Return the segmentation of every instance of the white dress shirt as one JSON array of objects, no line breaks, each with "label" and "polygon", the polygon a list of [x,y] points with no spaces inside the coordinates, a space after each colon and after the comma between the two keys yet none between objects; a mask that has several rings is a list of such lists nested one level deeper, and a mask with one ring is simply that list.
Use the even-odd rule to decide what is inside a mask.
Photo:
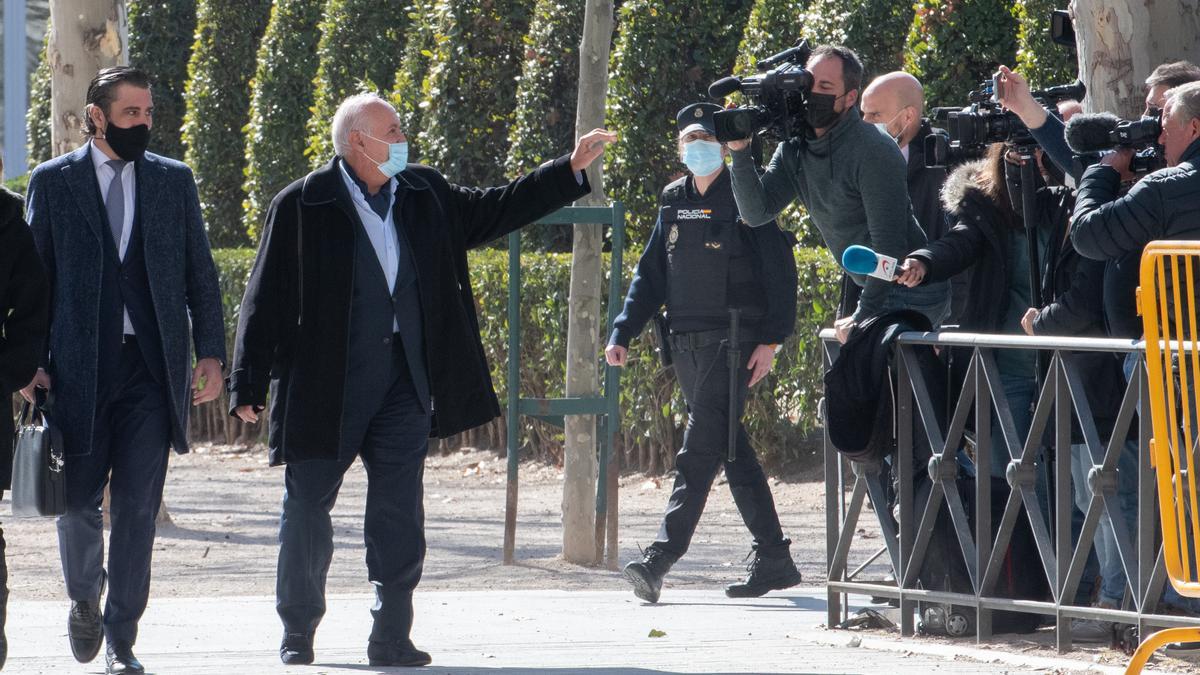
[{"label": "white dress shirt", "polygon": [[[135,211],[136,191],[135,166],[134,162],[128,162],[122,169],[121,176],[124,200],[124,217],[121,226],[121,238],[117,243],[119,258],[123,261],[127,251],[132,230]],[[94,164],[101,199],[107,205],[108,191],[112,180],[116,177],[116,172],[106,163],[110,160],[94,143],[90,143],[90,155]],[[124,333],[128,335],[136,334],[126,308],[124,312]]]},{"label": "white dress shirt", "polygon": [[[358,186],[347,171],[342,161],[338,161],[338,167],[362,223],[368,235],[386,279],[389,295],[394,292],[398,270],[398,241],[393,211],[397,181],[393,178],[381,188],[388,196],[387,218],[383,220],[369,205]],[[394,333],[399,331],[398,322],[394,317],[393,322]]]}]

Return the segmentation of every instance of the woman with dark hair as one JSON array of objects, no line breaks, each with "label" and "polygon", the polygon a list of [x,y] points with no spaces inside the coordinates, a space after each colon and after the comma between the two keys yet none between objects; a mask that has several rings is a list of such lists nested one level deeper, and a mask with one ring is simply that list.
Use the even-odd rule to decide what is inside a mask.
[{"label": "woman with dark hair", "polygon": [[[27,385],[33,378],[45,343],[48,326],[48,303],[46,278],[29,229],[23,218],[23,200],[19,196],[0,186],[0,390],[9,402],[11,395]],[[10,409],[0,415],[0,495],[10,487],[12,468],[14,428]],[[7,643],[3,633],[8,595],[7,584],[7,567],[4,557],[5,541],[0,530],[0,668],[7,655]]]},{"label": "woman with dark hair", "polygon": [[[1042,306],[1041,297],[1054,297],[1040,289],[1037,297],[1031,292],[1029,243],[1021,212],[1021,161],[1019,155],[1004,143],[993,144],[983,159],[962,165],[950,174],[942,190],[943,204],[954,225],[941,239],[911,253],[902,266],[898,282],[910,287],[947,279],[969,268],[971,277],[960,329],[968,332],[1022,334],[1022,320],[1028,308]],[[996,349],[995,358],[1018,435],[1024,439],[1032,418],[1032,404],[1035,394],[1035,354],[1032,350]],[[1037,228],[1037,258],[1040,264],[1046,262],[1052,231],[1067,226],[1072,202],[1069,190],[1047,186],[1039,170],[1036,184]],[[998,423],[993,426],[992,476],[1003,477],[1009,460]]]}]

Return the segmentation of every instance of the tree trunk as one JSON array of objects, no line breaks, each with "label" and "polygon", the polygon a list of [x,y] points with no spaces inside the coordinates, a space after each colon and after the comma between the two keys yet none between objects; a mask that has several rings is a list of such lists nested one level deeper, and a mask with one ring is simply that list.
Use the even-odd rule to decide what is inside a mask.
[{"label": "tree trunk", "polygon": [[88,85],[101,68],[128,64],[128,29],[124,0],[50,0],[51,21],[48,57],[51,72],[52,156],[69,153],[83,143],[81,131]]},{"label": "tree trunk", "polygon": [[1200,61],[1200,8],[1194,3],[1159,2],[1155,0],[1072,0],[1070,6],[1074,21],[1078,48],[1080,77],[1088,88],[1086,107],[1089,112],[1111,112],[1128,119],[1138,117],[1144,108],[1144,81],[1154,68],[1163,63],[1181,60]]},{"label": "tree trunk", "polygon": [[[600,333],[603,329],[601,313],[602,274],[601,266],[602,224],[575,224],[574,229],[569,305],[566,396],[596,396],[599,389],[598,357]],[[563,558],[571,563],[594,564],[599,562],[595,533],[595,500],[597,485],[597,430],[595,417],[571,416],[565,421],[563,519]],[[613,24],[613,5],[611,0],[587,0],[579,61],[580,67],[576,124],[576,139],[603,124],[607,91],[609,54]],[[598,160],[587,170],[592,192],[579,203],[585,205],[603,205],[607,203],[603,188],[602,161]]]}]

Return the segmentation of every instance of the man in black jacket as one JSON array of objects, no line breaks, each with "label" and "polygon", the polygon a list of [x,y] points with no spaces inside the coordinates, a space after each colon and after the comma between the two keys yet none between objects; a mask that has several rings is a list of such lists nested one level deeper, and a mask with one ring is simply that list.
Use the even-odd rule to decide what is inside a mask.
[{"label": "man in black jacket", "polygon": [[[939,195],[947,178],[947,168],[927,166],[923,140],[931,134],[931,122],[923,117],[925,104],[923,87],[918,79],[905,72],[897,71],[876,77],[863,92],[861,107],[864,121],[874,124],[895,140],[907,164],[907,186],[914,214],[930,242],[940,239],[951,226]],[[952,297],[950,315],[945,319],[944,324],[957,324],[964,310],[970,271],[951,278]],[[844,314],[853,310],[861,290],[844,274],[843,297],[840,312]]]},{"label": "man in black jacket", "polygon": [[1126,195],[1118,198],[1121,181],[1135,179],[1128,167],[1133,151],[1127,148],[1108,154],[1083,174],[1073,215],[1071,236],[1077,250],[1086,257],[1102,260],[1141,250],[1150,241],[1158,239],[1194,240],[1200,237],[1200,82],[1193,82],[1171,89],[1166,95],[1162,116],[1162,132],[1157,141],[1162,145],[1167,168],[1149,174],[1132,187]]},{"label": "man in black jacket", "polygon": [[[770,489],[740,418],[749,389],[768,373],[781,342],[792,333],[795,324],[797,279],[791,239],[772,221],[754,229],[740,218],[724,160],[728,153],[716,141],[712,115],[721,108],[709,102],[685,106],[677,115],[681,158],[690,172],[663,189],[658,220],[636,269],[621,315],[615,321],[606,354],[609,365],[625,366],[629,343],[666,304],[669,329],[663,348],[671,353],[688,412],[683,446],[676,456],[676,480],[656,541],[624,569],[637,597],[652,603],[658,600],[664,575],[687,550],[717,473],[724,467],[731,493],[754,540],[749,578],[726,588],[729,597],[755,597],[800,583],[801,577],[790,556],[790,540],[784,538]],[[730,419],[730,308],[741,312],[736,400],[739,418]],[[730,424],[736,436],[736,459],[728,461]]]},{"label": "man in black jacket", "polygon": [[[4,394],[2,405],[9,406],[12,394],[27,385],[34,377],[42,354],[48,331],[49,304],[47,279],[31,234],[22,216],[23,202],[19,196],[0,186],[0,337],[0,394]],[[14,429],[10,408],[0,412],[0,497],[10,485],[12,470]],[[7,652],[7,642],[4,635],[8,594],[4,538],[0,530],[0,668],[5,663]]]},{"label": "man in black jacket", "polygon": [[500,413],[479,336],[466,250],[488,243],[590,192],[584,171],[616,136],[598,129],[582,137],[573,153],[548,163],[505,186],[483,189],[455,186],[430,167],[407,164],[407,142],[394,107],[375,94],[360,94],[344,100],[331,124],[336,158],[283,190],[272,202],[242,306],[229,385],[232,413],[255,423],[271,390],[270,449],[272,464],[286,464],[276,596],[285,632],[279,655],[285,664],[312,663],[314,633],[325,609],[324,584],[333,549],[330,514],[345,471],[361,455],[369,479],[364,531],[369,577],[377,592],[367,656],[372,666],[416,666],[430,663],[430,655],[415,648],[409,637],[413,617],[412,594],[421,576],[425,549],[422,496],[423,465],[430,435],[446,437],[489,421]]}]

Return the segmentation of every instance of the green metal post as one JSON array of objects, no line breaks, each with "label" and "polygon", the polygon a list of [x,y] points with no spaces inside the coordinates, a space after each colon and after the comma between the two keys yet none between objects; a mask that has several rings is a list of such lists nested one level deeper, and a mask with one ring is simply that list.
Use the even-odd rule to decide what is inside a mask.
[{"label": "green metal post", "polygon": [[518,490],[520,405],[519,376],[520,346],[520,289],[520,230],[509,234],[508,326],[507,410],[506,417],[507,482],[503,558],[504,565],[514,563],[516,517]]}]

